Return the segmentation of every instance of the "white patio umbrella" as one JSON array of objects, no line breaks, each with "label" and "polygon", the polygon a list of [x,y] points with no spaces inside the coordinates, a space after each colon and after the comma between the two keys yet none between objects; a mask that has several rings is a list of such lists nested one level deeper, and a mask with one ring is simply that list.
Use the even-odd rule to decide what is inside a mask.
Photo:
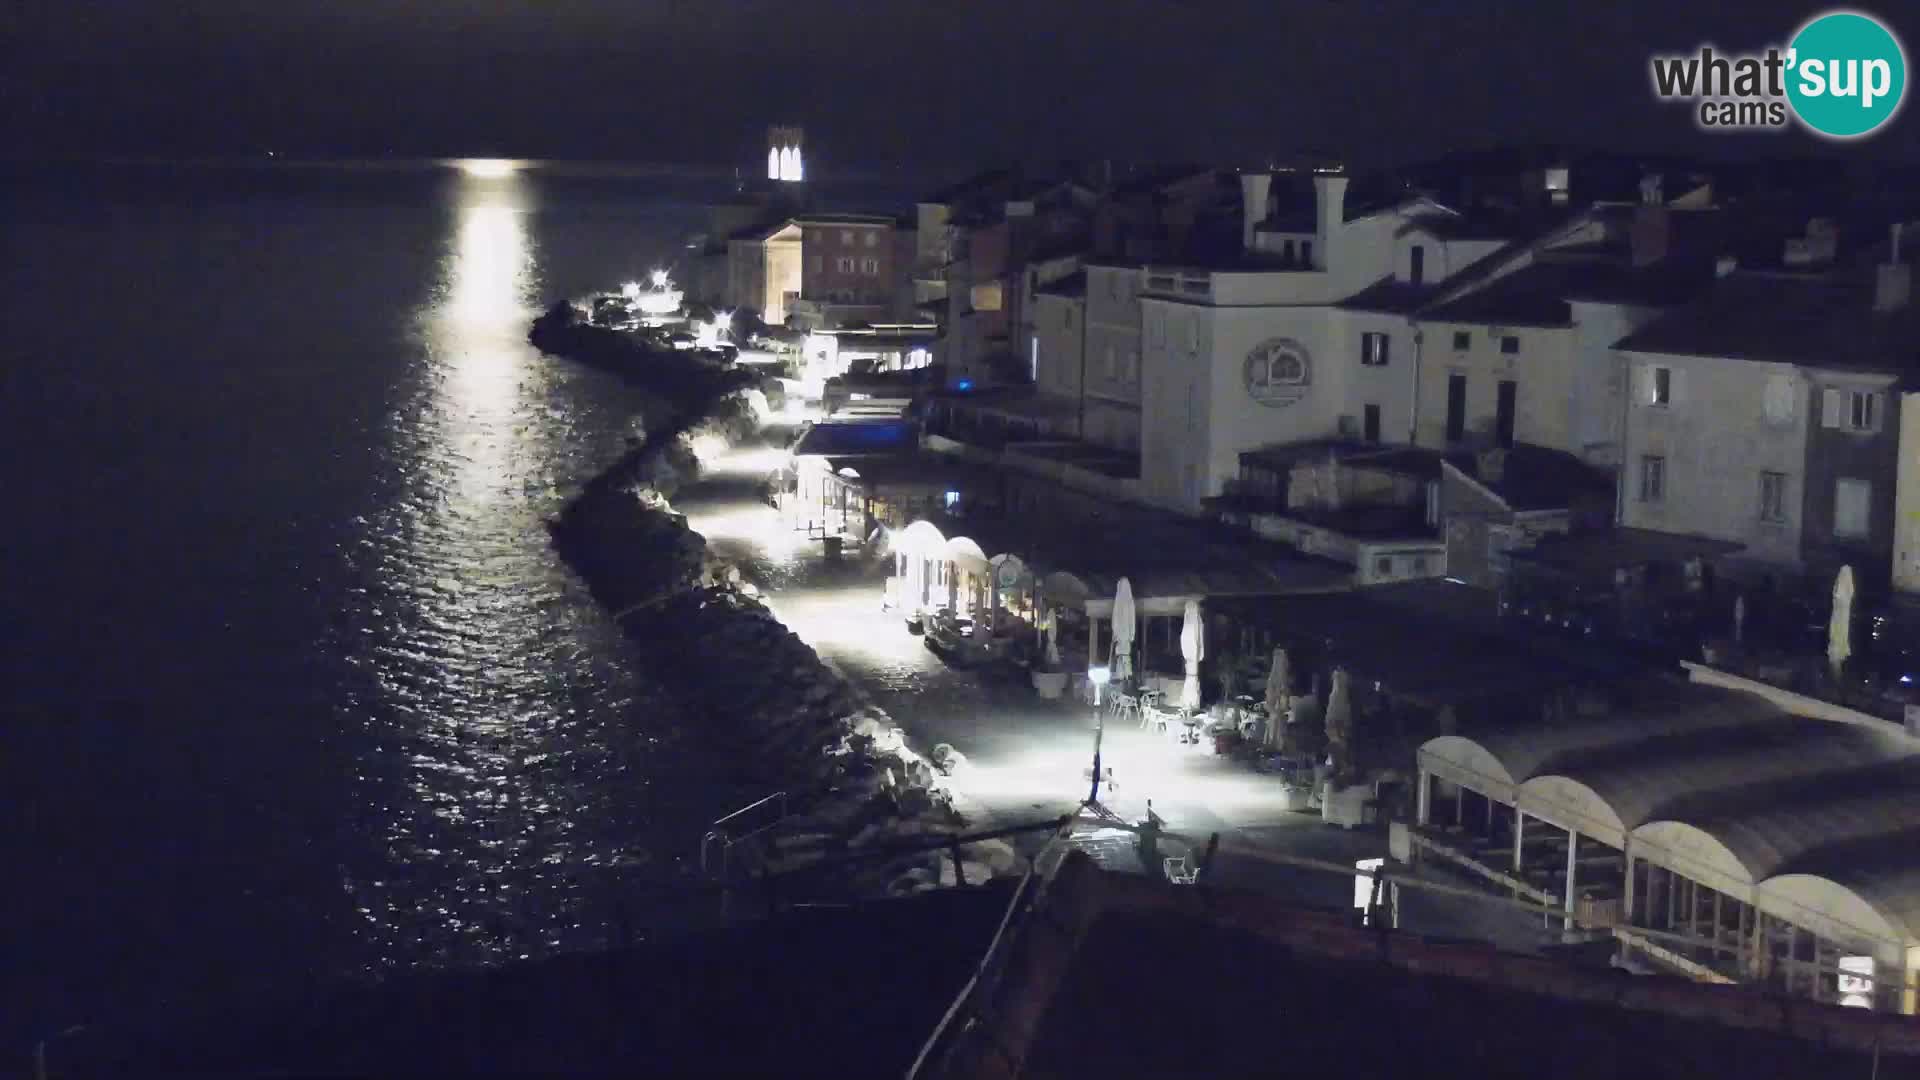
[{"label": "white patio umbrella", "polygon": [[1733,639],[1736,644],[1742,643],[1744,636],[1744,626],[1746,618],[1746,607],[1744,595],[1738,595],[1734,603],[1732,621]]},{"label": "white patio umbrella", "polygon": [[1278,749],[1282,744],[1287,710],[1290,704],[1290,662],[1284,649],[1275,647],[1265,690],[1265,703],[1268,716],[1266,738],[1269,746]]},{"label": "white patio umbrella", "polygon": [[1185,669],[1180,705],[1187,710],[1198,710],[1201,703],[1201,692],[1199,666],[1204,657],[1204,631],[1199,602],[1189,599],[1185,605],[1180,640]]},{"label": "white patio umbrella", "polygon": [[1829,628],[1828,656],[1834,676],[1839,676],[1851,652],[1850,636],[1853,604],[1855,590],[1853,573],[1850,566],[1843,566],[1837,574],[1833,592],[1833,600]]},{"label": "white patio umbrella", "polygon": [[1352,724],[1352,710],[1350,676],[1343,667],[1334,671],[1326,710],[1325,727],[1336,772],[1344,774],[1351,760]]},{"label": "white patio umbrella", "polygon": [[1113,682],[1120,683],[1133,675],[1131,651],[1136,627],[1136,609],[1131,583],[1123,576],[1118,582],[1112,612],[1112,652],[1111,677]]}]

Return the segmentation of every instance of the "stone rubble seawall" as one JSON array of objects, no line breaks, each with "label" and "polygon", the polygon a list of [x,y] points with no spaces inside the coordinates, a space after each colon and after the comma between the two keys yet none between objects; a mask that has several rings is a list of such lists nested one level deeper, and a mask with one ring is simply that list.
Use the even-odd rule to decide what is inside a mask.
[{"label": "stone rubble seawall", "polygon": [[[870,845],[894,846],[951,835],[966,826],[931,765],[908,748],[898,727],[741,585],[737,570],[717,558],[668,501],[699,473],[688,439],[696,429],[743,439],[755,435],[752,410],[744,405],[750,374],[646,347],[627,335],[585,324],[572,305],[558,305],[536,321],[529,340],[544,352],[616,373],[659,397],[657,414],[646,417],[646,438],[593,480],[549,524],[553,545],[630,638],[643,645],[649,674],[690,705],[703,724],[692,736],[709,744],[741,791],[789,793],[791,818],[744,857],[749,865],[779,874],[850,855]],[[811,892],[855,896],[906,893],[956,883],[951,855],[936,851],[855,863],[857,870]],[[973,884],[1020,868],[1012,847],[1002,841],[985,841],[963,849],[964,877]]]}]

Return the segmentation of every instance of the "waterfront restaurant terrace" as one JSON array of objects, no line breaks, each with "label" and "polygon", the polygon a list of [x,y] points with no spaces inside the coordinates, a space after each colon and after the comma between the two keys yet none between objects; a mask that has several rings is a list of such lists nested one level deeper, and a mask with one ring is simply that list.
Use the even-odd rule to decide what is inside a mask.
[{"label": "waterfront restaurant terrace", "polygon": [[1415,826],[1419,846],[1471,870],[1500,889],[1562,907],[1571,937],[1611,936],[1642,966],[1711,981],[1753,983],[1819,1001],[1912,1014],[1920,978],[1920,740],[1886,727],[1797,716],[1754,694],[1663,680],[1642,688],[1632,707],[1555,723],[1495,724],[1432,738],[1419,750]]}]

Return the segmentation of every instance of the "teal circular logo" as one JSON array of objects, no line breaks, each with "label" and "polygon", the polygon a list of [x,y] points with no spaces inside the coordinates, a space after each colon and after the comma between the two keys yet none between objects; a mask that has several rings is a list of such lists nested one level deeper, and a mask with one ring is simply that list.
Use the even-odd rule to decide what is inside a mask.
[{"label": "teal circular logo", "polygon": [[1822,15],[1804,25],[1790,43],[1787,96],[1799,120],[1816,133],[1841,140],[1867,135],[1887,123],[1899,110],[1905,91],[1905,57],[1900,42],[1885,25],[1873,17],[1856,12],[1842,11]]}]

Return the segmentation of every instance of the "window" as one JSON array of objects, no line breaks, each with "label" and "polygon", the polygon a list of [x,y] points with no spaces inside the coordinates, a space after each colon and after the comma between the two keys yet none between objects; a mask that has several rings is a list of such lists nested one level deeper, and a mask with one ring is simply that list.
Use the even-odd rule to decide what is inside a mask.
[{"label": "window", "polygon": [[1128,349],[1125,355],[1122,376],[1124,382],[1130,385],[1136,382],[1138,378],[1139,360],[1139,351],[1134,349]]},{"label": "window", "polygon": [[1375,567],[1375,575],[1381,577],[1391,577],[1393,570],[1393,559],[1389,556],[1381,556],[1376,558]]},{"label": "window", "polygon": [[1116,350],[1110,345],[1105,349],[1105,369],[1106,377],[1110,380],[1117,378],[1119,374]]},{"label": "window", "polygon": [[1878,395],[1870,392],[1855,391],[1850,393],[1849,423],[1852,428],[1858,431],[1869,431],[1876,430],[1878,425]]},{"label": "window", "polygon": [[1038,384],[1040,343],[1037,336],[1030,340],[1030,380]]},{"label": "window", "polygon": [[1497,445],[1503,448],[1510,448],[1514,445],[1517,408],[1517,383],[1511,380],[1501,380],[1497,386],[1496,420],[1495,431]]},{"label": "window", "polygon": [[1822,392],[1822,427],[1864,433],[1878,432],[1882,410],[1879,392],[1828,388]]},{"label": "window", "polygon": [[1672,395],[1672,369],[1664,366],[1656,366],[1649,369],[1647,396],[1648,403],[1654,406],[1665,407],[1671,405]]},{"label": "window", "polygon": [[1453,336],[1453,349],[1457,351],[1468,351],[1471,347],[1471,333],[1467,331],[1454,331]]},{"label": "window", "polygon": [[1759,519],[1768,522],[1784,522],[1786,518],[1785,506],[1786,474],[1779,472],[1761,471],[1760,478]]},{"label": "window", "polygon": [[1648,455],[1641,458],[1639,499],[1643,502],[1657,503],[1664,500],[1664,473],[1665,457]]},{"label": "window", "polygon": [[1376,332],[1364,332],[1361,341],[1361,362],[1363,366],[1387,366],[1389,362],[1390,339],[1386,333]]},{"label": "window", "polygon": [[1503,355],[1517,355],[1520,350],[1520,342],[1517,336],[1508,335],[1501,337],[1500,350]]},{"label": "window", "polygon": [[1423,576],[1427,574],[1429,569],[1429,562],[1427,556],[1416,556],[1412,562],[1412,570],[1415,575]]},{"label": "window", "polygon": [[871,248],[877,246],[878,238],[877,232],[869,229],[864,236],[864,243],[866,247]]},{"label": "window", "polygon": [[841,273],[849,273],[853,272],[854,266],[854,259],[851,257],[842,256],[836,258],[836,270]]},{"label": "window", "polygon": [[840,241],[843,246],[852,246],[854,243],[854,234],[852,230],[844,229],[840,233]]},{"label": "window", "polygon": [[1869,534],[1870,514],[1871,484],[1865,480],[1842,478],[1836,482],[1833,531],[1835,536],[1854,538],[1865,537]]},{"label": "window", "polygon": [[811,264],[812,272],[816,274],[823,272],[824,264],[824,260],[823,256],[817,255],[811,256]]},{"label": "window", "polygon": [[861,271],[868,276],[873,276],[878,274],[879,270],[879,259],[872,257],[861,258]]},{"label": "window", "polygon": [[1795,411],[1795,390],[1792,377],[1787,375],[1772,375],[1766,385],[1763,405],[1765,418],[1770,422],[1776,424],[1785,424],[1793,422]]},{"label": "window", "polygon": [[1464,437],[1466,415],[1467,375],[1459,373],[1449,374],[1446,410],[1445,438],[1450,443],[1460,442]]},{"label": "window", "polygon": [[1363,437],[1366,442],[1377,443],[1381,441],[1381,407],[1376,404],[1364,404],[1363,409]]},{"label": "window", "polygon": [[1313,242],[1304,240],[1300,244],[1300,252],[1299,259],[1302,264],[1311,264],[1313,259]]},{"label": "window", "polygon": [[1411,284],[1419,285],[1423,283],[1424,277],[1424,245],[1412,245],[1409,251],[1409,280]]}]

